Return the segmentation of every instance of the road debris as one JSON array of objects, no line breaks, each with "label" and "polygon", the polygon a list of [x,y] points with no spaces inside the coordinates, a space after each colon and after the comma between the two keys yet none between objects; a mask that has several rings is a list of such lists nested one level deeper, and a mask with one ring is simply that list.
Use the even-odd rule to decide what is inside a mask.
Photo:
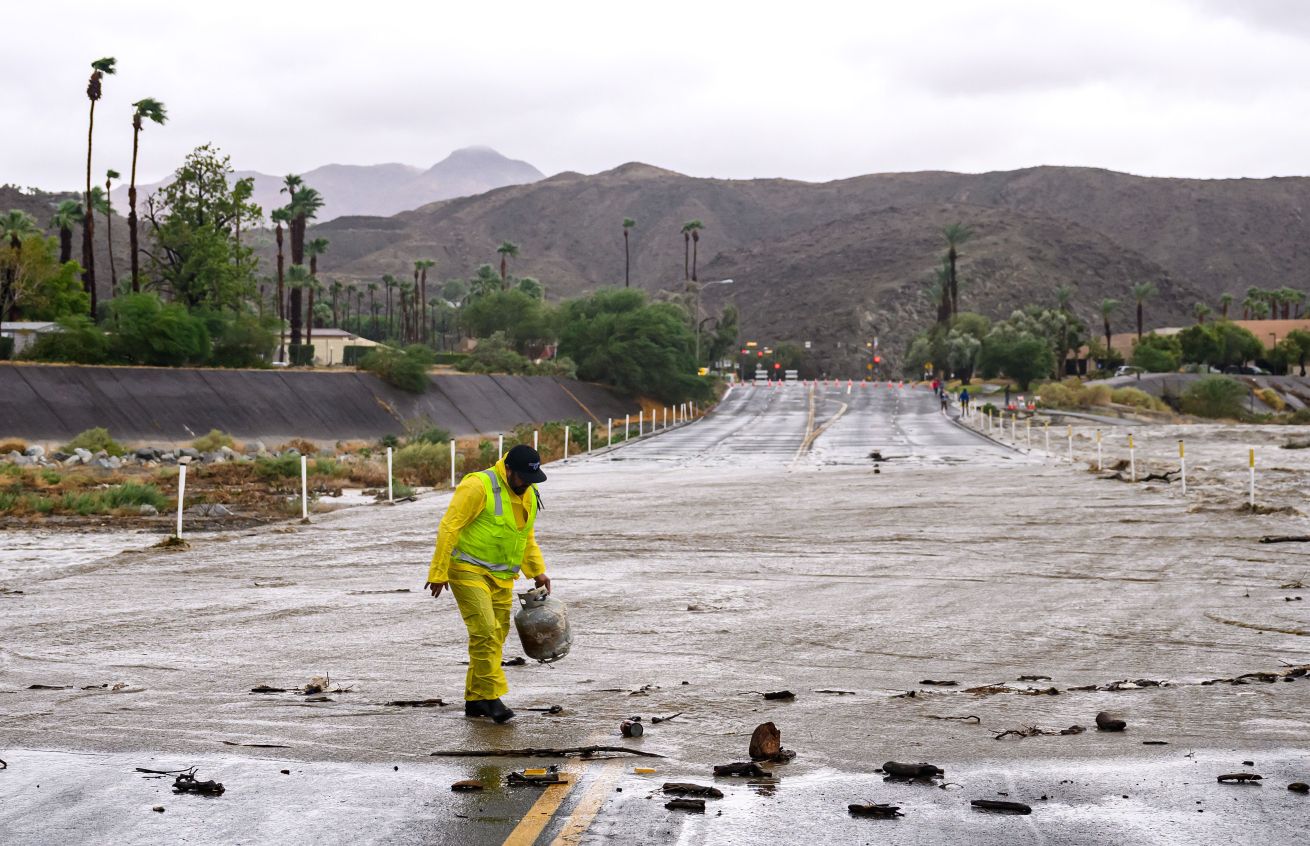
[{"label": "road debris", "polygon": [[1098,730],[1109,732],[1123,732],[1126,728],[1126,721],[1106,711],[1102,711],[1096,715],[1095,720]]},{"label": "road debris", "polygon": [[670,721],[678,717],[683,715],[683,712],[678,712],[667,717],[654,716],[651,721],[654,724]]},{"label": "road debris", "polygon": [[925,715],[928,719],[968,722],[975,724],[981,724],[981,717],[974,715],[951,716],[947,715]]},{"label": "road debris", "polygon": [[1262,536],[1258,542],[1264,544],[1293,543],[1297,543],[1310,542],[1310,535],[1284,535],[1280,536]]},{"label": "road debris", "polygon": [[1310,793],[1310,784],[1302,782],[1294,782],[1289,784],[1287,790],[1304,794]]},{"label": "road debris", "polygon": [[506,784],[510,786],[527,785],[540,785],[563,784],[568,781],[560,775],[557,765],[541,769],[530,768],[520,771],[512,771],[506,775]]},{"label": "road debris", "polygon": [[772,721],[758,725],[752,734],[749,745],[749,755],[752,761],[769,761],[780,762],[794,757],[794,753],[782,749],[780,731]]},{"label": "road debris", "polygon": [[407,700],[395,700],[383,703],[388,706],[421,708],[434,707],[446,707],[448,703],[446,703],[440,698],[427,698],[429,699]]},{"label": "road debris", "polygon": [[688,799],[678,798],[666,802],[664,808],[671,810],[682,810],[695,813],[705,813],[705,801],[702,799]]},{"label": "road debris", "polygon": [[753,762],[735,762],[735,763],[713,766],[713,774],[717,777],[773,778],[772,772],[764,770],[757,764]]},{"label": "road debris", "polygon": [[1065,736],[1081,734],[1087,729],[1080,725],[1073,725],[1063,730],[1052,730],[1042,729],[1035,725],[1031,725],[1018,729],[1005,730],[995,735],[997,740],[1013,735],[1021,738],[1039,736]]},{"label": "road debris", "polygon": [[1052,677],[1045,675],[1021,675],[1017,677],[1017,681],[1024,682],[1030,682],[1051,681]]},{"label": "road debris", "polygon": [[632,738],[641,737],[644,733],[644,728],[640,717],[634,717],[620,722],[620,734],[624,737]]},{"label": "road debris", "polygon": [[877,818],[894,818],[904,816],[900,811],[900,806],[877,803],[853,803],[848,805],[848,812],[855,816],[861,816]]},{"label": "road debris", "polygon": [[524,666],[527,664],[526,658],[522,656],[518,656],[513,658],[502,660],[501,664],[503,667]]},{"label": "road debris", "polygon": [[410,588],[397,588],[399,589],[376,590],[357,590],[347,591],[348,595],[372,595],[395,594],[404,594],[412,592]]},{"label": "road debris", "polygon": [[549,714],[559,714],[563,712],[563,707],[559,705],[549,705],[551,706],[521,708],[520,710],[531,712],[537,712]]},{"label": "road debris", "polygon": [[930,781],[935,778],[944,777],[944,770],[934,765],[926,763],[908,763],[889,761],[883,764],[881,769],[890,780],[909,780]]},{"label": "road debris", "polygon": [[225,791],[224,785],[214,780],[203,781],[197,780],[193,772],[184,772],[176,776],[172,789],[175,794],[190,793],[201,795],[216,796],[222,795]]},{"label": "road debris", "polygon": [[468,779],[455,782],[451,786],[452,792],[479,792],[485,790],[485,785],[480,781],[476,779]]},{"label": "road debris", "polygon": [[958,682],[954,680],[942,680],[924,679],[919,682],[921,685],[930,686],[951,687],[958,686]]},{"label": "road debris", "polygon": [[573,755],[588,757],[604,752],[626,754],[637,756],[664,759],[665,755],[619,746],[592,745],[587,746],[556,748],[532,748],[485,750],[446,750],[429,753],[430,757],[519,757],[523,758],[538,757],[566,757]]},{"label": "road debris", "polygon": [[66,690],[71,689],[71,685],[50,685],[37,683],[39,684],[32,684],[27,687],[28,690]]},{"label": "road debris", "polygon": [[151,807],[153,812],[162,813],[166,810],[164,806],[157,806],[159,805]]},{"label": "road debris", "polygon": [[706,786],[693,783],[675,782],[667,782],[662,785],[662,791],[667,794],[686,797],[695,797],[715,799],[720,799],[724,797],[723,792],[714,786]]},{"label": "road debris", "polygon": [[1216,778],[1219,783],[1257,784],[1262,780],[1262,776],[1258,774],[1242,772],[1220,775]]},{"label": "road debris", "polygon": [[768,692],[761,694],[765,700],[775,701],[780,700],[791,700],[795,699],[795,694],[788,690],[781,690],[783,691]]},{"label": "road debris", "polygon": [[971,800],[971,804],[975,809],[992,812],[1026,815],[1033,813],[1031,806],[1018,802],[996,800],[981,799],[977,800]]},{"label": "road debris", "polygon": [[279,749],[293,748],[291,746],[280,744],[256,743],[246,743],[224,740],[220,742],[224,745],[237,747]]}]

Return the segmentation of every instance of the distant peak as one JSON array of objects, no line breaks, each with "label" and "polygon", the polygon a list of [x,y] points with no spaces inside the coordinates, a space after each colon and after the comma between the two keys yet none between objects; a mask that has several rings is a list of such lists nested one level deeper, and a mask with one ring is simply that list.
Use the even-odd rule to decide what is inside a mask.
[{"label": "distant peak", "polygon": [[635,178],[647,178],[673,176],[681,176],[678,172],[635,161],[623,164],[603,173],[611,175]]}]

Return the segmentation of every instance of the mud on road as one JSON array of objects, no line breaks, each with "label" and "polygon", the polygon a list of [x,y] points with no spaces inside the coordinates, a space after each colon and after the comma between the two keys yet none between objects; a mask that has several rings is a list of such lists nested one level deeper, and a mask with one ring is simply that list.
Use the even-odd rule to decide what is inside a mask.
[{"label": "mud on road", "polygon": [[[445,495],[318,516],[312,526],[222,534],[177,554],[138,551],[15,576],[0,610],[0,826],[25,842],[63,842],[100,830],[132,842],[281,840],[309,829],[326,842],[712,843],[795,842],[1298,843],[1308,800],[1285,785],[1310,778],[1310,680],[1284,672],[1309,662],[1306,577],[1304,546],[1258,544],[1261,535],[1306,532],[1301,516],[1202,512],[1166,490],[1102,481],[1080,467],[990,442],[942,417],[924,389],[738,388],[703,422],[550,468],[538,533],[558,595],[569,605],[576,645],[562,663],[507,668],[517,720],[500,728],[462,718],[463,628],[453,604],[420,590]],[[621,745],[665,755],[650,776],[631,771],[646,761],[565,761],[572,785],[451,794],[450,783],[472,777],[496,784],[531,760],[430,758],[432,750]],[[711,766],[744,760],[753,728],[772,720],[796,759],[766,766],[773,779],[712,778]],[[223,797],[176,796],[131,769],[192,767],[227,784]],[[663,781],[715,783],[726,795],[699,814],[664,809]],[[888,783],[878,769],[888,760],[934,762],[947,774],[934,784]],[[323,673],[332,679],[325,702],[290,693],[249,694],[257,684],[294,688]],[[891,801],[905,814],[889,821],[851,817],[848,804]],[[973,810],[974,798],[1027,802],[1033,814],[1007,817]],[[1246,769],[1263,775],[1263,786],[1218,784],[1216,776]],[[619,737],[619,722],[641,714],[649,727],[640,739]],[[1126,732],[1097,731],[1099,711],[1122,715]],[[410,709],[385,703],[433,697],[452,706]],[[761,694],[787,689],[795,698],[766,700]],[[560,714],[522,710],[560,704]]]}]

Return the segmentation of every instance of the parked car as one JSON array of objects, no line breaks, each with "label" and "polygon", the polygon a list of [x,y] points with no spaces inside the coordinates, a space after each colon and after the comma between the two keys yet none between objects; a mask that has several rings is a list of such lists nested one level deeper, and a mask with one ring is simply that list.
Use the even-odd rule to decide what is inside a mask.
[{"label": "parked car", "polygon": [[1122,365],[1117,367],[1114,374],[1115,377],[1137,375],[1145,372],[1139,367],[1128,365]]},{"label": "parked car", "polygon": [[1253,365],[1231,365],[1223,369],[1223,373],[1238,375],[1270,375],[1270,371],[1261,368]]}]

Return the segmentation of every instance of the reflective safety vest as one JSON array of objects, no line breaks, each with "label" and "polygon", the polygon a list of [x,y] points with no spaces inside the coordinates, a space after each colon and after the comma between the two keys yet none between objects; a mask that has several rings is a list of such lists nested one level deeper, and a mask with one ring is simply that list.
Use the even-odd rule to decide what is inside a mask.
[{"label": "reflective safety vest", "polygon": [[517,527],[512,507],[506,508],[503,502],[501,481],[493,468],[477,474],[486,492],[486,503],[483,511],[461,531],[456,548],[452,554],[454,558],[486,569],[500,578],[515,579],[520,571],[530,534],[534,525],[538,502],[534,485],[531,497],[524,495],[523,500],[526,516],[523,527]]}]

